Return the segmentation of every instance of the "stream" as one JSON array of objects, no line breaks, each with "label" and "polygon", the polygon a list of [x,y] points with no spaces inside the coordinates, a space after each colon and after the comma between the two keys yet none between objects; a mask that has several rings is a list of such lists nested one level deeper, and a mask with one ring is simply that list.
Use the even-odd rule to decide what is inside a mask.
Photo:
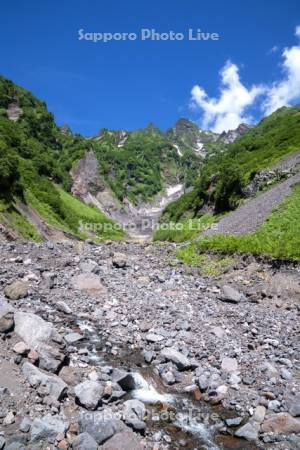
[{"label": "stream", "polygon": [[77,323],[85,338],[76,345],[88,349],[90,362],[97,367],[110,366],[117,369],[122,369],[130,372],[134,381],[134,388],[129,390],[124,400],[131,399],[138,399],[146,405],[147,413],[145,420],[147,424],[147,429],[155,433],[163,433],[173,450],[178,450],[183,448],[187,450],[257,450],[256,446],[244,440],[228,435],[221,434],[219,430],[223,427],[223,419],[236,416],[232,411],[227,411],[217,406],[212,406],[196,398],[193,392],[182,393],[176,392],[176,388],[164,385],[155,367],[145,363],[143,356],[139,350],[131,350],[125,347],[120,349],[117,356],[110,355],[105,347],[105,336],[90,323],[82,321]]}]

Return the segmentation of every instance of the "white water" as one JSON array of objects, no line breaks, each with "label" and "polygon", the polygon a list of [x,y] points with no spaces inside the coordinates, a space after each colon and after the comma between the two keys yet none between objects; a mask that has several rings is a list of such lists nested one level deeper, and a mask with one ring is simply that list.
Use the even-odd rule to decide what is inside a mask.
[{"label": "white water", "polygon": [[156,390],[154,386],[148,383],[140,373],[137,372],[133,374],[136,388],[130,393],[132,397],[141,401],[145,403],[152,404],[152,405],[160,403],[174,403],[174,396],[167,394],[161,394]]}]

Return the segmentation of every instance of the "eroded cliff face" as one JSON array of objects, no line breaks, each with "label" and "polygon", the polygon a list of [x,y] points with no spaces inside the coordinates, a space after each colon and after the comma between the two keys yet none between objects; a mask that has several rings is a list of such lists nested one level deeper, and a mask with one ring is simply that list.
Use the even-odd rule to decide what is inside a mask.
[{"label": "eroded cliff face", "polygon": [[101,179],[99,175],[99,167],[98,162],[96,156],[93,151],[88,151],[85,155],[79,162],[76,167],[77,168],[72,169],[71,175],[73,181],[73,185],[71,190],[72,194],[80,198],[85,202],[89,194],[96,194],[101,191],[105,189],[105,186]]},{"label": "eroded cliff face", "polygon": [[124,199],[123,202],[119,201],[112,191],[101,178],[99,174],[99,164],[96,156],[93,151],[88,151],[85,155],[79,162],[76,167],[71,173],[73,184],[71,191],[73,195],[79,198],[86,203],[92,204],[121,226],[131,237],[136,238],[146,239],[150,237],[157,222],[163,210],[168,204],[181,196],[184,192],[184,185],[178,184],[166,187],[166,191],[158,195],[151,203],[143,204],[137,206],[132,204],[128,199]]}]

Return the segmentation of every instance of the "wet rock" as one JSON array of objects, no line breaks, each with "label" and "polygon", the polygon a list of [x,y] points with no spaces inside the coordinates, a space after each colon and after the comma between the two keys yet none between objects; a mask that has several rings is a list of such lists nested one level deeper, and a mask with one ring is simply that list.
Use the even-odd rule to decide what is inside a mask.
[{"label": "wet rock", "polygon": [[62,379],[55,375],[49,375],[43,372],[29,362],[25,362],[22,367],[22,374],[32,387],[36,388],[40,386],[45,388],[49,393],[49,395],[53,396],[55,399],[59,400],[63,397],[67,390],[67,385]]},{"label": "wet rock", "polygon": [[143,403],[138,400],[129,400],[124,403],[123,415],[123,419],[127,425],[128,425],[134,429],[134,430],[139,431],[144,430],[146,427],[146,423],[144,422],[145,412],[146,414],[146,409]]},{"label": "wet rock", "polygon": [[18,280],[10,284],[4,289],[4,293],[7,298],[11,300],[18,300],[23,298],[27,296],[28,294],[28,285],[22,281]]},{"label": "wet rock", "polygon": [[0,333],[4,333],[9,331],[13,328],[14,322],[14,308],[7,302],[3,299],[0,298]]},{"label": "wet rock", "polygon": [[91,413],[84,413],[80,415],[79,422],[79,429],[80,433],[86,432],[92,436],[99,445],[103,444],[105,442],[117,433],[127,429],[126,425],[121,421],[117,419],[111,418],[106,418],[102,411]]},{"label": "wet rock", "polygon": [[67,344],[71,345],[83,339],[85,337],[79,333],[73,332],[64,336],[64,338],[67,343]]},{"label": "wet rock", "polygon": [[75,387],[74,391],[77,399],[81,405],[90,410],[95,410],[99,404],[104,392],[104,388],[99,382],[93,381],[86,381],[81,383]]},{"label": "wet rock", "polygon": [[112,381],[113,381],[119,384],[121,388],[125,391],[130,391],[134,389],[136,384],[135,382],[134,375],[131,373],[118,369],[114,369],[112,372],[111,377]]},{"label": "wet rock", "polygon": [[300,433],[300,420],[295,418],[288,413],[279,413],[271,416],[266,419],[263,423],[261,427],[263,432],[268,433]]},{"label": "wet rock", "polygon": [[53,444],[56,440],[57,435],[60,433],[64,436],[64,435],[68,428],[68,424],[65,420],[49,415],[47,415],[41,418],[35,418],[32,423],[31,430],[31,442],[36,442],[47,441]]},{"label": "wet rock", "polygon": [[118,433],[110,439],[103,445],[102,449],[105,450],[142,450],[145,448],[141,444],[138,439],[135,435],[131,430],[128,430]]},{"label": "wet rock", "polygon": [[245,439],[249,441],[253,441],[257,440],[260,427],[258,423],[253,421],[254,422],[249,422],[244,425],[235,432],[235,436],[244,438]]},{"label": "wet rock", "polygon": [[224,372],[233,372],[239,369],[238,368],[237,360],[234,358],[225,357],[222,359],[221,368]]},{"label": "wet rock", "polygon": [[166,348],[162,350],[161,355],[165,360],[173,362],[177,367],[180,371],[191,369],[196,367],[196,365],[191,361],[183,354],[177,351],[176,349],[172,348]]},{"label": "wet rock", "polygon": [[98,449],[98,445],[97,443],[91,435],[85,432],[77,436],[74,440],[72,446],[73,450],[96,450]]},{"label": "wet rock", "polygon": [[226,302],[236,304],[240,302],[244,299],[244,295],[239,292],[235,289],[228,285],[224,285],[223,287],[222,285],[222,290],[221,294],[219,298],[220,300]]},{"label": "wet rock", "polygon": [[28,344],[31,349],[37,349],[41,343],[49,343],[52,339],[56,342],[60,342],[61,338],[51,323],[47,322],[40,317],[32,313],[16,312],[14,316],[15,324],[15,332]]}]

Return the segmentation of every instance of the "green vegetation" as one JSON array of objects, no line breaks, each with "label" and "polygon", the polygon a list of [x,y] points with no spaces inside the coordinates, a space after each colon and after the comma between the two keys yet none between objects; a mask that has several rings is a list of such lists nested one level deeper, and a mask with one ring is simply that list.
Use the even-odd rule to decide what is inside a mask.
[{"label": "green vegetation", "polygon": [[228,256],[208,254],[203,254],[199,253],[197,247],[196,243],[189,246],[179,249],[176,253],[177,257],[186,264],[195,267],[199,267],[201,271],[204,275],[211,276],[218,276],[226,272],[229,268],[233,266],[235,261],[232,257]]},{"label": "green vegetation", "polygon": [[190,219],[185,219],[180,222],[174,223],[176,222],[164,223],[160,224],[157,230],[154,235],[154,241],[184,242],[191,239],[195,237],[216,221],[216,217],[209,214],[206,214],[200,218]]},{"label": "green vegetation", "polygon": [[31,223],[18,212],[14,205],[5,203],[4,201],[0,201],[0,222],[4,222],[6,224],[11,228],[17,231],[17,233],[25,239],[34,241],[39,243],[42,239],[38,231]]},{"label": "green vegetation", "polygon": [[209,155],[201,171],[200,176],[192,193],[187,194],[167,207],[164,215],[168,220],[178,220],[182,217],[197,217],[201,211],[202,205],[208,205],[217,213],[228,211],[236,208],[244,198],[243,189],[259,171],[275,164],[288,155],[300,149],[300,112],[299,107],[290,108],[284,107],[264,119],[255,127],[251,129],[244,135],[232,144],[228,145],[226,151],[218,151],[213,154]]},{"label": "green vegetation", "polygon": [[264,224],[259,227],[255,233],[241,236],[228,236],[218,235],[204,238],[196,243],[188,247],[184,250],[192,260],[202,256],[204,252],[211,251],[222,253],[248,253],[268,255],[279,259],[296,260],[300,260],[300,184],[294,187],[292,195],[287,198],[271,215]]},{"label": "green vegetation", "polygon": [[40,200],[41,196],[38,199],[33,192],[29,190],[26,193],[26,197],[27,203],[31,205],[47,223],[67,233],[69,233],[83,239],[90,237],[96,238],[96,240],[110,240],[121,239],[126,234],[121,230],[118,227],[96,208],[90,205],[86,205],[60,188],[53,186],[56,201],[52,203]]}]

